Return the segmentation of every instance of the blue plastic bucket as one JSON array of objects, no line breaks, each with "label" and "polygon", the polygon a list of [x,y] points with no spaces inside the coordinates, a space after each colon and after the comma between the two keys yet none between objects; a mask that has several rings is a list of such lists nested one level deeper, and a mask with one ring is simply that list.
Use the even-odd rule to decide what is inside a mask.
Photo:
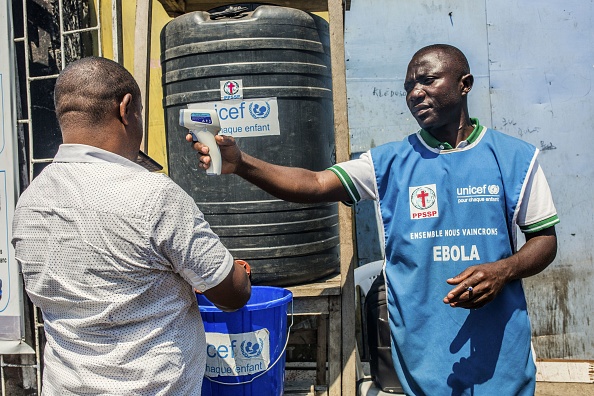
[{"label": "blue plastic bucket", "polygon": [[292,300],[292,292],[282,288],[266,286],[252,286],[251,297],[243,308],[234,312],[224,312],[215,307],[207,298],[198,293],[197,298],[206,333],[207,345],[207,363],[202,388],[202,396],[261,396],[265,395],[282,396],[284,388],[285,354],[289,330],[287,324],[288,307]]}]

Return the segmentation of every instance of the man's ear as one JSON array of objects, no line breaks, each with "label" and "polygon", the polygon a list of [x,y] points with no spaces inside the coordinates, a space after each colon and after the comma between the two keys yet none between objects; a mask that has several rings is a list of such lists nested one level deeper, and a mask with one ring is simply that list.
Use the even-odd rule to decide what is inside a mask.
[{"label": "man's ear", "polygon": [[129,118],[131,115],[132,111],[131,106],[132,108],[132,96],[129,92],[123,98],[119,106],[119,112],[122,122],[126,127],[129,123]]},{"label": "man's ear", "polygon": [[460,81],[462,88],[462,92],[461,90],[462,95],[466,95],[469,93],[473,86],[474,80],[474,78],[472,74],[467,74],[463,76],[462,76]]}]

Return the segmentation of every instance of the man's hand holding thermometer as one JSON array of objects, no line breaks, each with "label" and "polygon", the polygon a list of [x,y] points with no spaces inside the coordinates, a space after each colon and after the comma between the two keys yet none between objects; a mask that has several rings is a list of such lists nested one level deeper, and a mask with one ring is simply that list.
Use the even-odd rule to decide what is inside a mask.
[{"label": "man's hand holding thermometer", "polygon": [[[257,175],[249,176],[253,172],[258,173],[259,167],[276,167],[276,165],[269,164],[245,153],[240,150],[235,140],[232,136],[216,134],[220,131],[219,119],[215,110],[193,109],[181,109],[179,124],[189,130],[186,139],[199,154],[199,167],[206,170],[207,175],[234,174],[247,179],[253,180],[258,179]],[[257,181],[253,181],[254,184],[261,186]]]},{"label": "man's hand holding thermometer", "polygon": [[193,109],[181,109],[179,119],[180,126],[187,128],[192,136],[193,141],[197,141],[209,147],[210,165],[206,171],[207,175],[221,175],[222,163],[220,150],[216,142],[214,137],[221,129],[219,119],[215,110]]}]

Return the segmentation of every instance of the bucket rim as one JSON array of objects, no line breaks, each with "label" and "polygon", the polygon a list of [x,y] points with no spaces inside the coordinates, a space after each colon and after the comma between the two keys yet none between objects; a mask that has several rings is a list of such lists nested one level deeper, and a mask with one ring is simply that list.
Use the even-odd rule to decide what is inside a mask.
[{"label": "bucket rim", "polygon": [[[270,290],[274,289],[275,290],[282,291],[283,295],[282,297],[267,301],[257,303],[249,304],[249,300],[245,306],[234,312],[247,311],[253,311],[276,307],[288,304],[291,300],[292,302],[293,294],[290,290],[284,288],[271,286],[251,286],[252,294],[255,291]],[[201,305],[198,301],[199,310],[202,312],[224,312],[220,310],[220,309],[213,305]]]}]

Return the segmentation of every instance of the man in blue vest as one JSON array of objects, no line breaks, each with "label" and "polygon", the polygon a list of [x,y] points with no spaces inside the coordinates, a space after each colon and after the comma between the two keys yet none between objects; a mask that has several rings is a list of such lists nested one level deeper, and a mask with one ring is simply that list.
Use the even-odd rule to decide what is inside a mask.
[{"label": "man in blue vest", "polygon": [[[241,152],[231,137],[217,136],[224,160],[223,173],[234,173],[282,199],[301,202],[341,201],[352,204],[364,199],[374,199],[381,215],[386,257],[385,272],[394,363],[401,383],[408,395],[533,395],[535,390],[535,366],[531,350],[531,329],[521,280],[544,270],[555,259],[557,244],[554,225],[559,222],[548,185],[537,159],[538,150],[528,143],[480,125],[479,120],[469,116],[467,97],[474,83],[466,57],[455,47],[439,44],[420,49],[410,61],[404,85],[407,105],[422,129],[400,141],[373,148],[358,159],[338,164],[325,171],[317,172],[268,164]],[[199,143],[194,143],[204,169],[209,164],[208,149]],[[526,243],[517,250],[516,225],[526,235]]]}]

